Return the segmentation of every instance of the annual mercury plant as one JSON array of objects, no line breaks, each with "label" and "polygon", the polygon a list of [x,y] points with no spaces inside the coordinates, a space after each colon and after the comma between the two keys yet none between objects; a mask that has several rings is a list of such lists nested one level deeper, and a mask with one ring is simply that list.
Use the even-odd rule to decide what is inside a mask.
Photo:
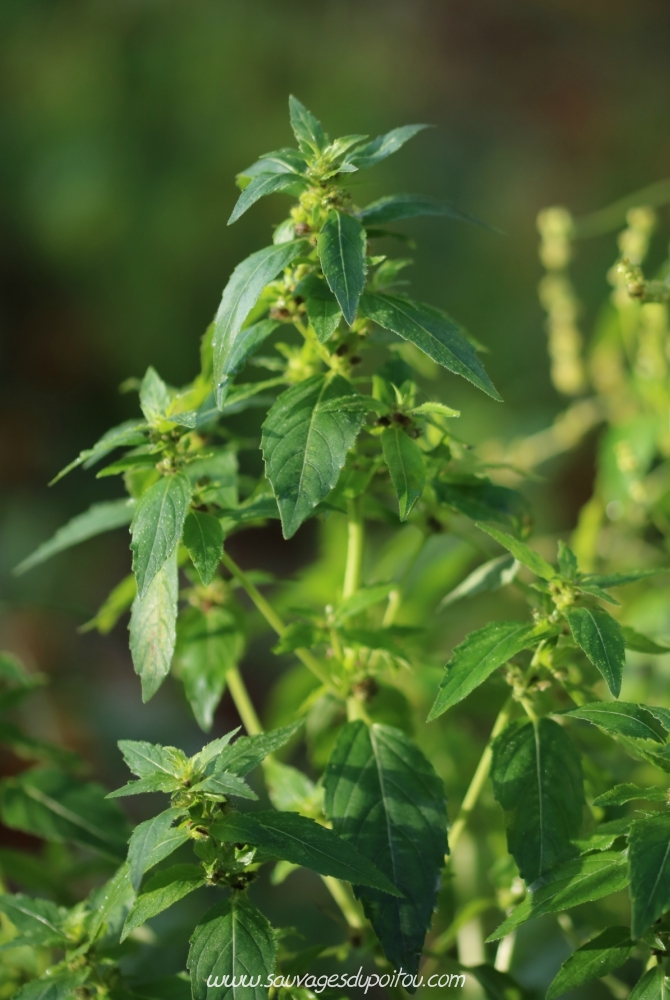
[{"label": "annual mercury plant", "polygon": [[[76,759],[3,723],[0,737],[38,764],[1,783],[0,814],[5,825],[96,856],[108,880],[82,901],[61,901],[72,859],[57,872],[27,877],[18,862],[16,882],[39,893],[1,895],[5,995],[28,1000],[104,997],[144,1000],[262,998],[309,1000],[310,991],[266,983],[307,972],[328,947],[289,948],[290,931],[272,926],[254,902],[254,882],[265,865],[279,885],[299,866],[321,875],[348,928],[338,955],[367,954],[388,977],[401,967],[411,977],[441,969],[472,974],[489,998],[525,996],[508,971],[517,928],[545,913],[562,915],[630,887],[631,926],[607,925],[568,957],[546,994],[551,999],[642,957],[636,1000],[667,995],[662,962],[670,936],[670,812],[621,813],[629,800],[666,805],[665,790],[610,780],[586,757],[586,792],[582,733],[587,722],[646,767],[670,771],[670,709],[620,701],[627,649],[656,656],[669,649],[614,618],[612,590],[655,575],[658,566],[614,572],[584,562],[562,541],[552,562],[529,544],[533,520],[522,494],[491,479],[491,470],[453,430],[459,412],[427,395],[423,372],[440,365],[496,400],[500,399],[478,356],[479,345],[447,313],[409,297],[402,273],[411,261],[374,252],[379,241],[407,240],[388,226],[423,214],[482,224],[452,205],[424,195],[392,194],[361,208],[355,201],[355,176],[396,152],[425,126],[403,126],[375,139],[356,134],[330,141],[318,120],[293,97],[289,117],[298,146],[267,153],[237,177],[241,193],[229,221],[234,223],[261,198],[279,192],[296,200],[269,245],[235,267],[201,346],[201,371],[189,385],[173,389],[150,367],[138,387],[141,416],[111,430],[56,477],[113,458],[96,475],[121,477],[128,496],[92,506],[21,563],[19,573],[98,533],[130,525],[132,567],[87,626],[107,634],[130,608],[130,653],[147,702],[171,673],[179,680],[199,726],[209,732],[223,692],[229,690],[247,734],[229,731],[189,758],[178,748],[128,740],[118,744],[133,779],[112,794],[79,778]],[[267,579],[238,565],[227,548],[228,537],[276,518],[288,540],[311,518],[347,528],[341,579],[324,566],[329,595],[319,602],[307,589],[287,622],[260,589]],[[487,962],[468,967],[454,951],[464,913],[453,912],[451,852],[462,838],[489,779],[505,828],[508,854],[495,887]],[[488,622],[455,646],[437,681],[429,630],[404,617],[420,567],[439,580],[444,554],[430,555],[435,538],[465,538],[479,558],[462,560],[440,606],[510,586],[527,602],[521,619]],[[410,708],[432,684],[431,725],[487,683],[508,692],[447,838],[446,784],[413,731]],[[199,888],[210,890],[213,902],[190,936],[188,975],[139,984],[118,963],[131,945],[148,947],[145,923]],[[275,654],[295,660],[295,684],[282,690],[284,723],[264,732],[240,671],[247,635],[259,615],[277,635]],[[1,710],[13,707],[39,684],[9,655],[0,662]],[[552,331],[565,387],[576,393],[584,384],[574,330],[565,343],[555,309]],[[131,830],[115,799],[150,792],[170,796],[160,812]],[[242,438],[227,418],[258,406],[267,409],[259,442]],[[265,473],[254,478],[239,468],[245,451],[260,444]],[[306,743],[309,774],[286,763],[282,756],[300,740]],[[272,808],[254,806],[258,796],[246,779],[260,767]],[[175,851],[191,847],[190,863],[172,863]],[[271,377],[251,379],[255,367]]]}]

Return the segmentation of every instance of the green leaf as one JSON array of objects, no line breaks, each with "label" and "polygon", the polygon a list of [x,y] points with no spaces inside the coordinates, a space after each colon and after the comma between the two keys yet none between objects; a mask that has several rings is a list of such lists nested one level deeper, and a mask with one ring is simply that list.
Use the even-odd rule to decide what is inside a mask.
[{"label": "green leaf", "polygon": [[508,973],[502,972],[489,965],[481,965],[473,967],[468,967],[467,972],[475,978],[484,991],[488,1000],[530,1000],[536,996],[529,993],[520,986]]},{"label": "green leaf", "polygon": [[347,323],[351,326],[356,316],[359,300],[365,286],[365,279],[367,268],[366,245],[366,235],[361,223],[351,215],[333,209],[329,213],[318,236],[317,249],[323,273],[330,289],[337,300]]},{"label": "green leaf", "polygon": [[167,386],[151,365],[147,370],[141,384],[139,398],[140,406],[145,417],[149,424],[154,424],[165,418],[171,401],[171,396]]},{"label": "green leaf", "polygon": [[190,511],[184,523],[183,540],[186,547],[203,584],[208,586],[214,577],[220,561],[223,542],[223,533],[220,521],[212,515],[198,511]]},{"label": "green leaf", "polygon": [[396,152],[412,137],[430,126],[422,124],[404,126],[394,129],[387,133],[378,137],[355,150],[353,154],[348,157],[348,161],[359,169],[364,169],[372,166]]},{"label": "green leaf", "polygon": [[209,765],[216,759],[224,748],[239,731],[241,727],[237,727],[220,737],[208,743],[191,759],[190,763],[193,773],[197,775],[204,774]]},{"label": "green leaf", "polygon": [[540,878],[531,888],[532,892],[489,937],[488,941],[497,941],[528,920],[550,913],[560,912],[620,891],[628,884],[628,870],[626,852],[605,851],[587,855],[560,863]]},{"label": "green leaf", "polygon": [[116,934],[117,939],[126,913],[133,901],[135,894],[130,879],[129,865],[125,862],[118,869],[112,878],[96,890],[91,896],[91,914],[87,927],[87,931],[91,941],[95,941],[102,929],[106,928],[105,934]]},{"label": "green leaf", "polygon": [[65,467],[48,485],[53,485],[75,468],[83,464],[85,469],[90,467],[117,448],[138,446],[146,443],[148,427],[144,423],[135,419],[124,422],[106,432],[93,447],[82,451],[79,456]]},{"label": "green leaf", "polygon": [[496,400],[501,399],[474,350],[456,323],[440,311],[401,296],[384,293],[366,293],[361,299],[361,308],[365,315],[380,326],[393,332],[416,346],[435,361],[454,373],[462,376]]},{"label": "green leaf", "polygon": [[213,716],[225,689],[227,672],[238,664],[244,649],[244,639],[239,622],[233,613],[226,607],[214,606],[205,613],[191,607],[180,620],[177,649],[175,664],[184,686],[186,695],[198,723],[204,731],[209,731],[213,723]]},{"label": "green leaf", "polygon": [[94,504],[85,512],[76,516],[58,530],[52,538],[38,547],[33,553],[16,566],[13,572],[19,575],[65,550],[100,534],[130,524],[133,518],[134,501],[127,499],[118,500]]},{"label": "green leaf", "polygon": [[586,720],[611,734],[642,739],[648,739],[660,743],[665,743],[665,734],[663,728],[641,705],[621,702],[591,702],[585,705],[564,713],[567,716]]},{"label": "green leaf", "polygon": [[230,225],[236,221],[254,204],[263,197],[273,193],[288,190],[305,183],[291,173],[269,173],[260,174],[252,179],[250,184],[245,188],[236,203],[227,224]]},{"label": "green leaf", "polygon": [[390,582],[360,588],[353,594],[341,601],[335,611],[335,618],[338,623],[342,623],[350,618],[358,615],[387,598],[392,591],[398,587],[396,583]]},{"label": "green leaf", "polygon": [[233,773],[218,771],[192,786],[193,791],[207,793],[213,797],[224,798],[232,795],[251,800],[257,800],[257,796],[242,778]]},{"label": "green leaf", "polygon": [[626,927],[614,926],[608,928],[573,952],[563,964],[548,989],[545,1000],[553,1000],[591,980],[605,976],[616,970],[626,962],[635,947],[630,938],[630,929]]},{"label": "green leaf", "polygon": [[619,586],[638,581],[668,571],[665,567],[651,569],[632,571],[626,573],[600,574],[586,574],[580,578],[585,583],[592,584],[600,588],[605,589],[612,587]]},{"label": "green leaf", "polygon": [[326,814],[332,821],[335,832],[350,842],[382,872],[403,894],[404,898],[394,898],[360,886],[355,889],[373,926],[388,960],[397,968],[401,966],[416,974],[425,935],[430,925],[447,845],[445,797],[442,782],[417,746],[401,731],[392,727],[375,724],[368,728],[363,722],[348,723],[341,729],[327,765],[324,781]]},{"label": "green leaf", "polygon": [[229,771],[241,777],[245,776],[263,761],[265,757],[274,752],[288,742],[302,724],[302,720],[269,732],[248,736],[242,736],[222,749],[216,761],[214,772]]},{"label": "green leaf", "polygon": [[104,789],[99,784],[79,781],[58,770],[37,768],[25,771],[15,777],[5,779],[0,787],[0,814],[5,825],[51,841],[70,841],[92,849],[99,853],[116,860],[124,858],[129,833],[126,819],[118,807],[105,799]]},{"label": "green leaf", "polygon": [[655,802],[668,803],[668,794],[666,790],[655,786],[643,788],[632,783],[622,783],[597,796],[593,801],[593,805],[598,806],[622,805],[637,799]]},{"label": "green leaf", "polygon": [[281,637],[272,650],[276,655],[282,655],[303,648],[311,648],[326,640],[327,634],[324,629],[311,622],[297,621],[289,624],[282,633]]},{"label": "green leaf", "polygon": [[130,876],[133,887],[137,890],[146,871],[168,856],[189,839],[189,830],[183,827],[178,828],[174,826],[175,822],[185,815],[186,810],[182,808],[170,808],[140,824],[133,830],[128,849],[128,861],[130,865]]},{"label": "green leaf", "polygon": [[278,812],[273,810],[249,814],[229,813],[211,828],[214,837],[225,842],[238,842],[261,846],[270,851],[275,857],[315,871],[325,876],[330,876],[359,885],[366,885],[395,896],[400,896],[399,892],[368,858],[362,855],[347,841],[331,830],[310,819],[293,812]]},{"label": "green leaf", "polygon": [[405,521],[424,490],[426,479],[426,469],[422,451],[414,441],[399,426],[391,426],[382,431],[381,440],[384,457],[399,504],[399,516],[401,521]]},{"label": "green leaf", "polygon": [[637,820],[632,825],[628,836],[632,937],[639,938],[670,906],[670,814],[662,813]]},{"label": "green leaf", "polygon": [[567,608],[565,614],[574,640],[605,679],[612,695],[616,698],[620,693],[623,669],[625,662],[625,646],[621,628],[614,618],[602,608],[580,607]]},{"label": "green leaf", "polygon": [[[237,342],[241,334],[244,321],[256,303],[266,284],[270,282],[301,253],[309,249],[309,243],[304,238],[265,248],[253,254],[235,268],[224,290],[221,302],[216,315],[212,345],[213,351],[213,378],[218,407],[222,408],[230,387],[232,373],[247,355]],[[246,345],[249,338],[242,333],[242,342]]]},{"label": "green leaf", "polygon": [[516,575],[520,564],[511,553],[485,562],[472,571],[462,582],[442,599],[437,608],[444,608],[465,597],[472,597],[479,593],[495,591],[512,582]]},{"label": "green leaf", "polygon": [[342,314],[339,304],[324,279],[313,273],[301,280],[295,289],[295,294],[303,297],[306,301],[306,307],[308,318],[316,334],[318,340],[322,343],[327,342],[334,333],[339,325]]},{"label": "green leaf", "polygon": [[152,581],[175,549],[181,538],[191,496],[191,484],[183,473],[163,476],[144,493],[137,502],[131,528],[132,535],[133,569],[136,578],[139,598],[144,598]]},{"label": "green leaf", "polygon": [[77,996],[76,991],[85,981],[91,972],[90,968],[86,968],[70,971],[59,968],[53,972],[49,970],[42,976],[27,983],[14,993],[12,1000],[63,1000]]},{"label": "green leaf", "polygon": [[383,197],[370,204],[360,211],[357,216],[365,226],[378,226],[420,216],[442,216],[473,223],[486,229],[492,229],[488,225],[469,213],[450,204],[427,195],[413,194],[398,194]]},{"label": "green leaf", "polygon": [[142,778],[149,777],[158,774],[171,779],[181,779],[186,775],[188,766],[188,759],[181,749],[169,746],[163,746],[142,741],[120,740],[118,744],[126,764],[132,773]]},{"label": "green leaf", "polygon": [[446,666],[436,699],[427,720],[431,721],[443,714],[446,710],[461,701],[481,684],[498,668],[524,649],[531,648],[552,632],[550,628],[532,623],[508,622],[493,622],[472,633],[454,649],[452,656]]},{"label": "green leaf", "polygon": [[582,810],[584,803],[583,778],[580,757],[564,729],[551,719],[541,718],[537,723],[520,720],[511,723],[493,742],[491,773],[494,796],[505,812],[508,849],[516,861],[521,876],[528,883],[532,883],[559,862],[576,854],[571,841],[579,835],[582,824]]},{"label": "green leaf", "polygon": [[620,626],[626,647],[634,651],[648,654],[649,655],[664,655],[670,652],[670,647],[664,646],[659,644],[628,626]]},{"label": "green leaf", "polygon": [[305,155],[295,148],[288,147],[264,154],[254,164],[237,174],[238,178],[250,178],[266,173],[291,173],[300,175],[305,173],[307,166],[307,161]]},{"label": "green leaf", "polygon": [[95,629],[101,634],[108,634],[114,627],[123,613],[130,608],[137,593],[137,589],[134,574],[131,573],[122,579],[110,593],[96,613],[95,617],[79,627],[78,632],[83,633]]},{"label": "green leaf", "polygon": [[311,112],[294,96],[289,95],[289,111],[291,127],[302,151],[318,153],[326,146],[327,139],[321,124]]},{"label": "green leaf", "polygon": [[128,783],[124,786],[109,793],[106,797],[110,799],[140,794],[160,792],[170,793],[179,790],[183,785],[176,779],[167,777],[157,773],[151,775]]},{"label": "green leaf", "polygon": [[555,568],[528,546],[512,536],[489,525],[477,522],[477,526],[496,540],[501,545],[513,554],[516,559],[531,570],[536,575],[548,581],[553,579],[557,576]]},{"label": "green leaf", "polygon": [[628,1000],[669,1000],[670,996],[670,981],[665,977],[662,965],[657,965],[656,967],[646,971],[628,996]]},{"label": "green leaf", "polygon": [[264,778],[269,798],[274,808],[283,812],[290,811],[305,813],[315,810],[320,815],[322,811],[321,807],[322,791],[301,771],[294,767],[282,763],[270,757],[264,764]]},{"label": "green leaf", "polygon": [[[191,974],[193,1000],[267,1000],[266,980],[275,970],[276,941],[272,926],[242,892],[234,892],[232,896],[219,903],[207,912],[196,928],[191,938],[187,966]],[[246,977],[244,986],[240,985],[241,977]],[[231,985],[233,978],[238,982],[235,988]]]},{"label": "green leaf", "polygon": [[493,522],[516,535],[520,534],[531,520],[529,506],[526,500],[518,491],[492,483],[487,479],[471,479],[467,481],[434,481],[434,488],[439,500],[475,522]]},{"label": "green leaf", "polygon": [[145,703],[155,694],[169,672],[176,641],[176,622],[178,603],[178,580],[177,545],[153,578],[143,598],[137,597],[133,603],[129,625],[131,654],[135,671],[142,679],[142,698]]},{"label": "green leaf", "polygon": [[165,910],[190,893],[206,884],[203,868],[198,865],[180,864],[159,872],[150,879],[142,892],[137,898],[125,921],[120,940],[122,941],[135,929],[143,924],[152,917]]},{"label": "green leaf", "polygon": [[[241,328],[232,340],[229,348],[223,360],[220,371],[220,378],[225,384],[219,393],[222,403],[225,401],[234,378],[242,368],[248,359],[267,338],[284,324],[280,321],[271,319],[265,319],[252,325]],[[189,474],[192,467],[188,467]]]},{"label": "green leaf", "polygon": [[277,501],[285,539],[292,537],[317,504],[324,499],[337,482],[348,451],[352,447],[364,420],[364,413],[333,409],[323,413],[321,408],[328,403],[335,405],[355,393],[347,379],[337,375],[315,375],[293,386],[280,395],[270,410],[264,423],[261,443],[268,477]]},{"label": "green leaf", "polygon": [[67,947],[69,941],[62,927],[69,912],[64,908],[46,899],[35,899],[19,893],[14,895],[5,893],[0,896],[0,910],[12,923],[21,936],[21,943],[28,943],[38,947]]}]

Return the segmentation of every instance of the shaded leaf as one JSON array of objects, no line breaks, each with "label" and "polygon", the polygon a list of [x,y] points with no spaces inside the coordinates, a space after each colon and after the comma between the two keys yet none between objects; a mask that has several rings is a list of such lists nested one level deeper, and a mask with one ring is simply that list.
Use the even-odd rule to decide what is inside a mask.
[{"label": "shaded leaf", "polygon": [[244,637],[240,630],[240,623],[232,612],[226,607],[214,606],[205,613],[190,607],[180,620],[177,649],[175,661],[188,700],[200,727],[206,732],[212,727],[214,713],[225,690],[227,672],[238,663],[244,649]]},{"label": "shaded leaf", "polygon": [[630,801],[639,799],[654,802],[668,802],[668,795],[666,790],[655,786],[643,788],[632,783],[622,783],[597,796],[593,801],[593,805],[598,806],[623,805]]},{"label": "shaded leaf", "polygon": [[497,541],[501,545],[514,555],[517,560],[530,569],[538,576],[548,581],[556,577],[556,570],[536,552],[524,543],[505,532],[499,530],[487,524],[477,522],[477,526]]},{"label": "shaded leaf", "polygon": [[337,300],[347,323],[351,326],[356,316],[359,300],[364,288],[367,269],[366,246],[366,235],[361,223],[351,215],[333,209],[329,213],[318,236],[317,249],[323,273],[330,289]]},{"label": "shaded leaf", "polygon": [[272,486],[281,517],[284,538],[292,537],[317,504],[324,499],[337,482],[342,467],[364,421],[364,413],[333,409],[326,412],[322,410],[324,404],[345,400],[355,392],[346,379],[337,374],[313,376],[283,392],[271,408],[263,424],[262,447],[267,476]]},{"label": "shaded leaf", "polygon": [[150,424],[154,424],[165,418],[171,402],[171,395],[167,386],[151,365],[147,370],[140,386],[139,401],[144,416]]},{"label": "shaded leaf", "polygon": [[651,655],[664,655],[670,652],[670,647],[659,644],[628,626],[620,626],[626,647],[634,651],[644,653]]},{"label": "shaded leaf", "polygon": [[357,886],[355,890],[390,962],[416,973],[426,931],[430,925],[447,845],[445,797],[442,782],[417,746],[400,730],[387,726],[375,724],[368,728],[363,722],[349,722],[341,729],[327,765],[324,782],[326,815],[332,820],[334,830],[377,866],[405,897],[396,898]]},{"label": "shaded leaf", "polygon": [[639,938],[670,906],[670,814],[662,813],[637,820],[632,824],[628,838],[630,887],[632,922],[631,930],[633,938]]},{"label": "shaded leaf", "polygon": [[47,899],[37,899],[19,893],[11,894],[5,892],[0,897],[0,910],[11,922],[19,933],[22,943],[29,943],[37,947],[67,947],[68,943],[67,937],[63,929],[63,925],[68,913],[66,909]]},{"label": "shaded leaf", "polygon": [[361,299],[361,308],[365,315],[380,326],[393,332],[416,346],[435,361],[456,374],[463,376],[483,391],[497,400],[501,399],[474,350],[456,323],[440,311],[401,296],[384,293],[366,293]]},{"label": "shaded leaf", "polygon": [[76,516],[58,530],[50,540],[40,545],[34,552],[15,567],[14,572],[18,576],[53,556],[73,546],[105,532],[130,524],[133,518],[134,502],[131,498],[94,504],[85,512]]},{"label": "shaded leaf", "polygon": [[191,484],[183,472],[163,476],[147,490],[142,495],[137,502],[131,528],[132,535],[133,569],[136,579],[139,599],[144,598],[151,583],[175,549],[181,538],[191,496]]},{"label": "shaded leaf", "polygon": [[482,965],[468,968],[467,972],[475,978],[484,991],[488,1000],[530,1000],[535,994],[530,994],[525,990],[506,972],[502,972],[490,965]]},{"label": "shaded leaf", "polygon": [[252,736],[242,736],[222,749],[216,761],[215,772],[228,771],[243,777],[261,763],[269,754],[273,753],[290,740],[302,724],[302,720],[266,733],[257,734]]},{"label": "shaded leaf", "polygon": [[413,194],[397,194],[383,197],[368,205],[358,213],[358,217],[365,226],[378,226],[420,216],[442,216],[473,223],[486,229],[492,228],[471,214],[448,203],[427,195]]},{"label": "shaded leaf", "polygon": [[589,981],[609,974],[624,964],[630,956],[634,948],[634,944],[630,938],[630,928],[615,926],[608,928],[573,952],[563,964],[548,989],[545,1000],[553,1000]]},{"label": "shaded leaf", "polygon": [[416,124],[399,127],[359,147],[348,157],[348,161],[361,170],[372,166],[396,152],[410,139],[417,134],[430,126],[423,124]]},{"label": "shaded leaf", "polygon": [[79,627],[78,631],[82,633],[95,629],[101,634],[108,634],[113,628],[123,613],[129,609],[136,596],[137,590],[134,574],[131,573],[125,577],[113,589],[98,610],[94,618]]},{"label": "shaded leaf", "polygon": [[[220,380],[225,383],[220,393],[221,405],[225,402],[233,380],[249,358],[253,355],[259,346],[274,332],[283,325],[281,321],[270,319],[265,319],[252,325],[241,328],[232,341],[228,350],[222,362],[220,370]],[[191,472],[192,464],[187,471]]]},{"label": "shaded leaf", "polygon": [[669,1000],[670,996],[670,981],[665,977],[663,967],[660,964],[644,973],[629,995],[627,1000]]},{"label": "shaded leaf", "polygon": [[381,440],[384,457],[399,504],[399,516],[401,521],[405,521],[424,490],[426,479],[426,469],[422,451],[414,441],[398,425],[383,429]]},{"label": "shaded leaf", "polygon": [[135,672],[140,676],[142,685],[142,698],[145,703],[155,694],[169,672],[176,641],[176,621],[178,605],[178,584],[177,545],[153,578],[144,596],[135,598],[132,606],[129,626],[130,638],[130,648]]},{"label": "shaded leaf", "polygon": [[141,894],[137,897],[133,906],[126,919],[121,935],[121,942],[135,929],[152,917],[165,910],[196,889],[206,884],[204,870],[198,865],[180,864],[159,872],[150,879]]},{"label": "shaded leaf", "polygon": [[612,695],[616,698],[620,693],[623,669],[625,662],[625,650],[624,639],[618,622],[602,608],[580,607],[567,608],[565,614],[574,640],[605,679]]},{"label": "shaded leaf", "polygon": [[520,533],[531,520],[529,504],[518,491],[495,484],[486,479],[478,479],[463,482],[438,480],[433,483],[438,498],[459,513],[476,522],[491,522],[504,527],[506,531],[512,531],[515,535]]},{"label": "shaded leaf", "polygon": [[582,824],[582,810],[584,803],[583,778],[580,757],[564,729],[551,719],[541,718],[537,723],[519,720],[511,723],[493,742],[491,773],[494,795],[505,812],[508,848],[515,860],[522,878],[528,883],[532,883],[559,862],[573,855],[575,851],[571,841],[579,835]]},{"label": "shaded leaf", "polygon": [[289,112],[291,127],[302,151],[318,153],[323,149],[327,141],[322,125],[314,115],[294,96],[289,95]]},{"label": "shaded leaf", "polygon": [[648,739],[660,743],[665,743],[665,734],[662,726],[641,705],[619,702],[590,702],[585,705],[564,713],[568,716],[585,720],[612,734],[641,739]]},{"label": "shaded leaf", "polygon": [[586,574],[581,577],[581,582],[594,585],[602,589],[623,585],[641,580],[664,572],[668,572],[667,568],[661,567],[660,568],[632,571],[624,573],[602,574]]},{"label": "shaded leaf", "polygon": [[363,612],[387,598],[392,591],[397,588],[397,584],[392,582],[377,584],[367,587],[361,587],[353,594],[341,601],[335,611],[335,620],[340,623]]},{"label": "shaded leaf", "polygon": [[485,562],[472,571],[462,582],[442,599],[438,607],[443,608],[465,597],[472,597],[479,593],[495,591],[512,582],[516,575],[520,564],[511,553]]},{"label": "shaded leaf", "polygon": [[184,523],[183,540],[186,547],[203,584],[208,585],[214,577],[220,561],[223,542],[223,532],[220,521],[212,515],[198,511],[190,511]]},{"label": "shaded leaf", "polygon": [[254,204],[263,197],[273,193],[293,189],[303,183],[298,177],[291,173],[262,173],[253,178],[250,183],[243,191],[236,203],[227,224],[230,225],[236,221]]},{"label": "shaded leaf", "polygon": [[186,827],[175,828],[175,822],[184,816],[186,811],[182,808],[170,808],[135,827],[129,842],[128,859],[132,886],[137,890],[146,871],[168,856],[189,839],[189,831]]},{"label": "shaded leaf", "polygon": [[233,773],[218,770],[192,787],[194,791],[208,793],[213,796],[224,797],[232,795],[255,801],[258,797],[241,777]]},{"label": "shaded leaf", "polygon": [[72,971],[58,968],[51,973],[49,969],[44,975],[25,984],[13,996],[12,1000],[64,1000],[75,995],[75,990],[83,984],[90,973],[89,967]]}]

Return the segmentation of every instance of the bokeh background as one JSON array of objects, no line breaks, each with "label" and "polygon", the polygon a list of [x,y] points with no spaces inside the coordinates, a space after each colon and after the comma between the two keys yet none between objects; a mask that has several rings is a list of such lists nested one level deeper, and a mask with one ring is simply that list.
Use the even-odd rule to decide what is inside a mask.
[{"label": "bokeh background", "polygon": [[[332,134],[381,132],[400,124],[426,121],[436,126],[367,176],[356,194],[362,204],[392,190],[427,191],[471,210],[503,231],[504,236],[431,219],[402,224],[417,239],[415,293],[447,309],[489,347],[487,369],[507,402],[499,406],[449,375],[439,385],[444,400],[465,410],[460,431],[474,443],[518,437],[547,426],[563,404],[550,384],[542,313],[537,302],[537,211],[547,204],[566,204],[579,216],[670,174],[670,134],[668,130],[670,7],[661,0],[479,0],[310,0],[8,0],[0,6],[0,395],[1,572],[0,640],[51,677],[51,688],[31,703],[29,727],[82,751],[99,779],[115,785],[124,779],[114,744],[119,736],[167,741],[195,749],[201,739],[176,687],[169,682],[148,706],[141,706],[122,624],[109,638],[76,634],[130,564],[125,532],[103,537],[16,580],[9,570],[60,524],[95,500],[119,495],[119,484],[77,471],[50,491],[45,484],[72,457],[134,411],[136,398],[117,389],[127,376],[141,376],[149,363],[176,385],[195,374],[199,337],[212,317],[229,273],[240,258],[269,242],[269,228],[283,217],[279,196],[261,202],[233,228],[225,224],[236,197],[233,176],[262,152],[290,142],[286,101],[292,91],[318,115]],[[548,470],[551,484],[531,486],[540,532],[568,531],[592,487],[594,443],[590,440]],[[259,541],[243,535],[236,551],[243,562],[275,571],[300,572],[318,543],[318,529],[310,524],[289,547],[272,528]],[[588,321],[606,292],[605,269],[616,253],[611,236],[581,246],[578,282]],[[253,650],[248,668],[259,703],[267,686]],[[236,723],[235,712],[226,699],[216,718],[217,733]],[[445,648],[462,633],[458,616],[445,620]]]}]

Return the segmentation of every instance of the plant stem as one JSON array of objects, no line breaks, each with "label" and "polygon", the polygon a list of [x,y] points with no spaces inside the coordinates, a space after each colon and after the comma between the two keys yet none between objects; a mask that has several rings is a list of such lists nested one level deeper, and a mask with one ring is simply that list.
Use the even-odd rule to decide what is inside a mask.
[{"label": "plant stem", "polygon": [[[245,573],[223,549],[221,560],[228,570],[244,589],[256,607],[268,623],[281,638],[286,627],[282,619],[258,590]],[[309,650],[300,648],[294,651],[296,655],[301,661],[322,683],[339,695],[339,693],[317,659]]]},{"label": "plant stem", "polygon": [[249,735],[255,735],[261,733],[263,729],[248,692],[237,667],[232,667],[227,671],[226,678],[227,686],[239,715]]},{"label": "plant stem", "polygon": [[346,599],[356,592],[360,585],[364,535],[364,525],[362,515],[362,505],[360,497],[348,501],[348,541],[347,554],[342,596]]},{"label": "plant stem", "polygon": [[345,884],[339,880],[331,876],[322,876],[323,881],[342,912],[350,928],[355,929],[362,929],[365,925],[365,921],[360,911],[359,905]]},{"label": "plant stem", "polygon": [[489,773],[492,755],[491,745],[493,741],[506,725],[509,720],[514,702],[514,699],[510,696],[501,709],[495,721],[490,737],[462,803],[458,814],[449,832],[449,843],[452,850],[460,838],[480,795]]}]

